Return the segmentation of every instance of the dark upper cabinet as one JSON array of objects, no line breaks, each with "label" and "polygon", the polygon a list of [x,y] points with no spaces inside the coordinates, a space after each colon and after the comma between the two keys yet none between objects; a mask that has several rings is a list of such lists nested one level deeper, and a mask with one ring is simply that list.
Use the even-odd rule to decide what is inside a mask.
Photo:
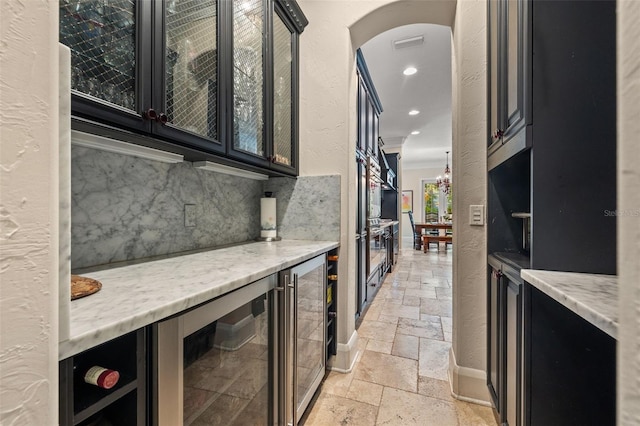
[{"label": "dark upper cabinet", "polygon": [[[152,132],[159,136],[182,143],[194,148],[210,152],[224,152],[223,135],[221,127],[221,113],[224,99],[220,88],[221,60],[219,53],[224,37],[221,33],[220,8],[224,2],[212,0],[185,0],[178,2],[155,2],[153,21],[162,25],[156,25],[153,40],[153,89],[151,105],[158,119],[151,119]],[[149,118],[149,110],[143,109],[143,114]]]},{"label": "dark upper cabinet", "polygon": [[379,136],[379,117],[382,112],[382,107],[374,85],[370,75],[364,58],[359,48],[356,55],[358,82],[358,88],[357,101],[358,111],[357,115],[358,123],[358,139],[356,143],[357,148],[363,156],[367,156],[374,159],[377,163],[380,161],[378,152],[379,144],[378,140]]},{"label": "dark upper cabinet", "polygon": [[[500,130],[498,139],[488,141],[488,253],[518,253],[528,260],[529,268],[590,273],[616,274],[616,102],[616,28],[614,0],[589,1],[492,0],[488,3],[489,29],[488,115],[490,130]],[[523,215],[530,215],[530,220],[522,220]]]},{"label": "dark upper cabinet", "polygon": [[245,162],[291,174],[297,174],[298,166],[298,34],[294,20],[288,14],[289,2],[275,2],[264,0],[251,0],[247,2],[229,2],[228,6],[232,11],[232,23],[233,69],[231,75],[233,113],[230,117],[232,132],[230,136],[229,156]]},{"label": "dark upper cabinet", "polygon": [[372,130],[373,134],[371,152],[372,156],[380,162],[382,159],[379,158],[379,116],[374,110],[373,121],[373,128]]},{"label": "dark upper cabinet", "polygon": [[488,27],[489,78],[488,82],[489,108],[488,162],[490,169],[530,146],[531,142],[526,133],[526,126],[531,124],[530,101],[530,59],[531,51],[529,33],[531,1],[526,0],[493,0],[488,2]]},{"label": "dark upper cabinet", "polygon": [[[72,48],[72,115],[83,120],[124,131],[120,136],[126,141],[130,132],[159,141],[161,146],[182,153],[190,160],[226,160],[240,167],[245,164],[286,174],[297,174],[298,150],[298,77],[298,36],[308,22],[294,0],[251,0],[247,2],[231,2],[218,0],[148,1],[118,0],[60,1],[60,41]],[[132,136],[129,142],[140,143],[141,138]]]},{"label": "dark upper cabinet", "polygon": [[358,73],[358,97],[357,101],[358,115],[357,117],[358,121],[358,137],[356,147],[362,153],[366,153],[367,147],[367,101],[368,103],[366,89],[359,72]]},{"label": "dark upper cabinet", "polygon": [[150,131],[151,122],[143,118],[142,112],[146,108],[151,108],[151,80],[152,68],[150,51],[151,39],[151,15],[152,3],[118,0],[103,2],[88,0],[70,1],[64,0],[59,3],[60,42],[71,48],[71,86],[73,95],[72,112],[76,115],[91,117],[104,122],[135,130]]},{"label": "dark upper cabinet", "polygon": [[283,9],[277,5],[273,21],[273,50],[274,54],[273,77],[273,102],[272,150],[270,157],[273,168],[297,170],[298,166],[298,102],[298,76],[297,72],[298,54],[298,36],[293,26],[287,18]]},{"label": "dark upper cabinet", "polygon": [[227,2],[232,14],[231,24],[232,30],[232,56],[231,61],[233,65],[231,76],[233,83],[230,87],[232,94],[232,131],[230,137],[230,155],[251,162],[263,163],[267,161],[266,130],[266,115],[267,99],[266,86],[267,72],[265,59],[266,55],[266,38],[262,36],[267,32],[266,3],[262,0],[250,0],[246,2]]}]

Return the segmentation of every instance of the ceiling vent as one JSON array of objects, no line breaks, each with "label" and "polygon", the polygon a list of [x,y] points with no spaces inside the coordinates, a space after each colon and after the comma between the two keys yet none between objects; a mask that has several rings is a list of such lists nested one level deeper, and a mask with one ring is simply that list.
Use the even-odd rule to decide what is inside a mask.
[{"label": "ceiling vent", "polygon": [[415,36],[399,40],[395,40],[392,42],[394,49],[400,49],[417,46],[424,44],[424,35],[418,35],[420,36]]}]

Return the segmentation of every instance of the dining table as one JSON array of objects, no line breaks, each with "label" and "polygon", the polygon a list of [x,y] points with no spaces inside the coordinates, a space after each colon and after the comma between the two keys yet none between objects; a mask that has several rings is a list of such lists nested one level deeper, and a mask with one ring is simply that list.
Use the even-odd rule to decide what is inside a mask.
[{"label": "dining table", "polygon": [[[423,223],[414,223],[416,234],[421,235],[424,233],[424,230],[438,230],[440,235],[446,235],[447,230],[452,230],[452,222],[427,222]],[[422,249],[422,240],[420,237],[417,242],[418,246],[417,248],[418,250]]]}]

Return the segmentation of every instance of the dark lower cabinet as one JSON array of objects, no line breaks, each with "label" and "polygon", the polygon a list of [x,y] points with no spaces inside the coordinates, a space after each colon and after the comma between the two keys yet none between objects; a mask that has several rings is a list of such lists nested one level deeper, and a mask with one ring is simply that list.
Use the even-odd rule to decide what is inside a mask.
[{"label": "dark lower cabinet", "polygon": [[489,274],[487,298],[488,313],[487,356],[487,383],[494,407],[494,414],[499,424],[514,426],[522,424],[522,410],[521,397],[523,390],[523,296],[523,282],[518,276],[517,270],[503,264],[496,258],[489,256]]},{"label": "dark lower cabinet", "polygon": [[523,283],[512,278],[508,275],[503,275],[503,284],[505,297],[504,340],[505,347],[504,362],[504,372],[505,390],[504,397],[505,401],[504,408],[504,415],[507,425],[514,426],[522,424],[521,405],[522,373],[522,293]]},{"label": "dark lower cabinet", "polygon": [[494,408],[494,415],[498,424],[502,426],[510,425],[553,426],[557,425],[604,426],[616,424],[616,340],[520,278],[519,271],[500,258],[489,256],[489,275],[487,293],[487,384]]},{"label": "dark lower cabinet", "polygon": [[525,424],[547,426],[561,425],[604,426],[616,424],[616,340],[532,286],[526,285],[527,335],[531,336],[526,342],[528,386],[524,401],[528,408]]},{"label": "dark lower cabinet", "polygon": [[[146,411],[147,407],[146,354],[146,334],[144,329],[140,329],[63,360],[59,364],[59,424],[62,426],[106,424],[125,426],[145,425],[147,421]],[[84,382],[85,373],[94,365],[118,371],[120,380],[111,389],[105,389]]]}]

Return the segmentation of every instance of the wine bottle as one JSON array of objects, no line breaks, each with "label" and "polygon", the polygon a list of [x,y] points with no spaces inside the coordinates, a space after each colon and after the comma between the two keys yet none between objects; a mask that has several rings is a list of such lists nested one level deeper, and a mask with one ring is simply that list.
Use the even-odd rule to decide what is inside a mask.
[{"label": "wine bottle", "polygon": [[110,389],[116,385],[119,379],[120,375],[118,371],[113,370],[98,366],[93,366],[85,373],[84,380],[86,383],[94,385],[104,389]]}]

